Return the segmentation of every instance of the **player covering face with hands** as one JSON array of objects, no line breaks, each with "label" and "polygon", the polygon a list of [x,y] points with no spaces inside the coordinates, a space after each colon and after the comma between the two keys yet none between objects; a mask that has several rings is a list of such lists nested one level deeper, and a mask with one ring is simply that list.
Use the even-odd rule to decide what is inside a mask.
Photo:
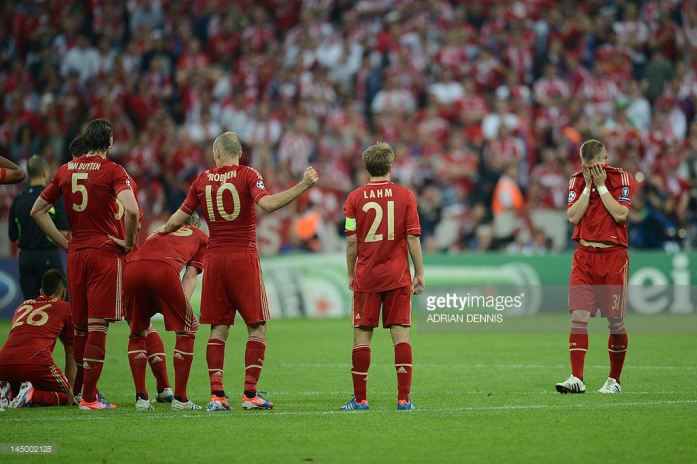
[{"label": "player covering face with hands", "polygon": [[[390,172],[394,157],[393,149],[386,143],[379,143],[368,148],[362,155],[364,165],[370,176],[369,183],[351,192],[343,206],[346,219],[348,286],[354,292],[353,303],[354,344],[352,351],[352,373],[354,389],[354,398],[340,408],[344,410],[369,410],[367,398],[367,378],[371,357],[370,344],[374,328],[378,326],[381,313],[383,327],[389,328],[393,340],[395,365],[398,387],[397,410],[415,410],[410,400],[412,372],[412,354],[410,340],[411,310],[411,294],[421,294],[425,286],[422,252],[419,239],[420,227],[415,196],[410,190],[390,181]],[[414,266],[414,278],[410,278],[409,255]]]},{"label": "player covering face with hands", "polygon": [[211,398],[206,408],[209,411],[229,410],[230,406],[223,387],[224,355],[229,326],[233,324],[238,312],[247,326],[248,336],[245,351],[245,375],[241,406],[245,409],[270,409],[274,405],[257,392],[257,384],[264,364],[266,344],[266,323],[270,317],[260,263],[256,247],[256,206],[269,213],[286,206],[318,182],[318,174],[311,166],[306,169],[302,180],[290,189],[271,195],[261,175],[251,167],[240,165],[242,150],[240,140],[235,133],[225,132],[214,141],[212,149],[216,167],[202,172],[191,185],[187,197],[179,210],[172,215],[161,231],[169,234],[179,229],[198,207],[208,223],[209,239],[204,265],[200,322],[212,325],[206,353],[211,390]]},{"label": "player covering face with hands", "polygon": [[624,322],[626,307],[626,288],[629,264],[626,219],[630,208],[634,181],[631,173],[607,164],[607,153],[603,144],[596,140],[588,140],[581,147],[582,170],[570,178],[567,214],[570,222],[574,225],[573,238],[579,245],[574,254],[569,287],[568,309],[572,314],[569,348],[572,373],[568,379],[555,385],[559,393],[585,393],[585,385],[583,376],[585,355],[588,348],[588,321],[598,310],[607,318],[609,331],[608,348],[610,363],[610,374],[598,393],[621,393],[620,377],[628,345],[628,340]]}]

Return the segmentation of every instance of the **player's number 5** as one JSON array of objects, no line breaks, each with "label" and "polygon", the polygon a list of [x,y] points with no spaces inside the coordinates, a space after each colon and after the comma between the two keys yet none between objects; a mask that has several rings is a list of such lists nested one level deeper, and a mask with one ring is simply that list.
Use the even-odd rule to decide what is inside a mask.
[{"label": "player's number 5", "polygon": [[[378,202],[369,202],[363,205],[362,209],[365,213],[372,208],[375,212],[375,217],[371,226],[365,238],[365,242],[377,242],[383,240],[383,234],[378,234],[376,233],[382,221],[383,215],[383,208]],[[387,201],[387,226],[388,240],[394,240],[394,201]]]},{"label": "player's number 5", "polygon": [[[214,206],[213,189],[212,185],[207,185],[205,189],[206,203],[207,211],[211,222],[216,220],[215,210],[216,208],[222,220],[233,221],[240,215],[240,201],[238,192],[235,186],[230,183],[223,183],[217,188],[215,198],[215,204]],[[232,195],[233,207],[231,212],[226,211],[223,200],[223,196],[226,191]]]},{"label": "player's number 5", "polygon": [[73,194],[80,193],[82,198],[80,203],[73,203],[72,208],[76,211],[81,212],[85,210],[87,206],[88,202],[88,193],[87,188],[83,185],[78,182],[80,181],[88,179],[88,173],[73,173],[71,179],[71,190]]},{"label": "player's number 5", "polygon": [[13,329],[24,324],[24,320],[26,317],[26,324],[33,326],[43,326],[48,321],[49,315],[43,310],[50,307],[52,305],[48,304],[35,309],[30,305],[24,305],[18,309],[18,314],[19,314],[12,327]]}]

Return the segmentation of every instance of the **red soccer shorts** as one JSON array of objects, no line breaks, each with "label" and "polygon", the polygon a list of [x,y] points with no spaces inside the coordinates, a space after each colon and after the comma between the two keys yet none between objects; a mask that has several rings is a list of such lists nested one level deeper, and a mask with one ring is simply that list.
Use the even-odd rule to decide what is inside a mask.
[{"label": "red soccer shorts", "polygon": [[68,253],[67,269],[73,321],[75,325],[86,324],[89,318],[100,318],[110,320],[122,320],[124,316],[122,300],[122,258],[113,252],[97,249],[83,249]]},{"label": "red soccer shorts", "polygon": [[205,258],[200,319],[202,323],[216,325],[233,325],[237,311],[246,324],[256,324],[270,319],[268,304],[260,263],[256,251],[226,251],[219,249],[213,249],[208,251]]},{"label": "red soccer shorts", "polygon": [[570,277],[568,304],[569,311],[580,310],[588,311],[594,316],[599,308],[602,316],[614,318],[624,317],[626,309],[626,289],[629,265],[629,259],[626,249],[622,247],[599,248],[579,246],[574,254],[572,269]]},{"label": "red soccer shorts", "polygon": [[123,280],[124,290],[124,298],[132,333],[138,333],[150,327],[150,319],[156,313],[160,313],[164,316],[165,328],[169,331],[197,332],[198,323],[189,303],[184,295],[179,275],[172,266],[164,262],[152,260],[130,261],[125,268]]},{"label": "red soccer shorts", "polygon": [[31,382],[33,386],[39,390],[46,391],[50,391],[67,392],[71,390],[70,382],[52,360],[39,363],[26,363],[0,364],[0,379],[10,382],[14,391],[18,390],[21,383],[27,381]]},{"label": "red soccer shorts", "polygon": [[353,327],[377,327],[379,324],[381,309],[382,309],[382,315],[383,327],[387,328],[393,325],[411,326],[411,286],[406,286],[386,291],[375,293],[354,292],[353,299]]}]

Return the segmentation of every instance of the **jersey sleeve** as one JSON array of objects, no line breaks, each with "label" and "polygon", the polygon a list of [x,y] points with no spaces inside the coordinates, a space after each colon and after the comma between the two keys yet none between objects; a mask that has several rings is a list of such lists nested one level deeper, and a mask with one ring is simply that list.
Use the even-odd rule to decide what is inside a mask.
[{"label": "jersey sleeve", "polygon": [[247,176],[249,184],[249,192],[256,204],[262,198],[270,194],[266,188],[262,177],[260,173],[253,168],[249,168]]},{"label": "jersey sleeve", "polygon": [[633,177],[628,171],[619,171],[618,176],[619,180],[614,187],[612,193],[613,197],[622,205],[630,209],[632,204],[631,200],[633,191]]},{"label": "jersey sleeve", "polygon": [[54,176],[52,180],[46,188],[41,192],[40,197],[49,203],[55,204],[62,194],[60,186],[60,178],[62,175],[62,168]]},{"label": "jersey sleeve", "polygon": [[580,197],[582,191],[585,186],[585,182],[582,176],[575,175],[570,178],[569,185],[568,198],[568,202],[567,207],[571,207]]},{"label": "jersey sleeve", "polygon": [[407,205],[406,210],[405,221],[406,235],[420,236],[421,230],[416,199],[413,192],[409,191],[407,197]]},{"label": "jersey sleeve", "polygon": [[188,264],[188,266],[191,266],[197,269],[200,274],[204,269],[203,261],[204,259],[207,247],[207,237],[205,237],[205,234],[201,233],[201,237],[198,250],[194,256]]},{"label": "jersey sleeve", "polygon": [[185,200],[180,207],[180,209],[187,214],[191,215],[195,212],[199,205],[198,189],[199,179],[202,177],[199,175],[190,186],[188,193]]},{"label": "jersey sleeve", "polygon": [[60,336],[62,343],[66,346],[73,346],[74,327],[72,323],[72,319],[69,308],[66,311],[66,316],[64,320],[64,324]]},{"label": "jersey sleeve", "polygon": [[353,195],[349,195],[344,205],[345,225],[345,232],[346,236],[350,236],[355,235],[357,231],[356,216],[355,207],[353,199]]},{"label": "jersey sleeve", "polygon": [[111,182],[113,191],[115,196],[118,196],[122,191],[129,190],[133,190],[132,185],[130,178],[124,168],[118,165],[114,164],[113,167],[112,179]]}]

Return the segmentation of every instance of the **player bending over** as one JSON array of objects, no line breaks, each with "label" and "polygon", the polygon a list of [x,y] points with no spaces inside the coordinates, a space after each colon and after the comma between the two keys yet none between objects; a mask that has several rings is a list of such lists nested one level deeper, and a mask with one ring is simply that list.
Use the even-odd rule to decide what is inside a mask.
[{"label": "player bending over", "polygon": [[[154,409],[148,399],[145,378],[148,359],[146,338],[150,327],[150,319],[157,312],[164,316],[166,330],[177,332],[173,359],[175,374],[175,391],[171,406],[175,410],[197,410],[202,408],[188,399],[186,389],[193,359],[195,334],[198,328],[198,322],[191,308],[190,299],[196,284],[197,276],[203,269],[203,259],[208,238],[198,227],[201,223],[195,212],[190,218],[188,224],[169,234],[152,234],[130,257],[124,272],[124,293],[131,330],[128,347],[128,356],[136,390],[136,409],[143,410]],[[181,282],[180,277],[181,269],[185,269]]]},{"label": "player bending over", "polygon": [[[160,403],[172,403],[174,396],[169,381],[164,343],[161,337],[152,324],[147,327],[145,337],[147,361],[156,380],[156,388],[157,392],[156,401]],[[114,212],[114,217],[116,220],[118,233],[116,237],[111,239],[117,244],[123,248],[126,254],[124,257],[124,271],[132,257],[139,251],[138,242],[134,243],[133,247],[129,252],[125,247],[125,242],[126,230],[124,208],[122,204],[116,199],[113,204]],[[138,190],[136,182],[131,176],[127,174],[136,200],[138,199]],[[139,205],[139,220],[138,231],[143,220],[143,214]],[[130,312],[127,310],[125,316],[130,325]],[[146,401],[141,404],[145,405]]]},{"label": "player bending over", "polygon": [[[118,234],[112,206],[116,197],[124,207],[126,235],[125,246],[128,250],[134,245],[137,230],[139,210],[128,175],[122,167],[107,159],[108,152],[113,142],[111,123],[102,119],[97,119],[89,123],[83,135],[83,139],[87,153],[63,165],[35,203],[31,214],[41,229],[57,244],[68,251],[68,278],[73,320],[76,327],[75,358],[77,363],[83,365],[84,375],[80,409],[89,410],[108,409],[114,407],[98,395],[97,384],[103,367],[109,322],[123,319],[122,294],[122,278],[123,250],[108,237]],[[59,232],[48,214],[56,200],[63,195],[73,237],[70,242]]]},{"label": "player bending over", "polygon": [[628,345],[627,335],[623,321],[626,305],[626,288],[629,264],[626,219],[630,208],[633,185],[633,176],[625,170],[607,165],[607,152],[602,143],[596,140],[588,140],[581,147],[582,171],[575,174],[570,178],[567,216],[574,226],[573,237],[579,244],[574,254],[569,286],[568,308],[572,315],[569,345],[572,374],[568,379],[555,385],[559,393],[585,393],[585,388],[583,372],[585,355],[588,347],[588,320],[600,309],[602,316],[607,318],[610,333],[608,343],[610,366],[609,377],[598,393],[621,393],[620,377]]},{"label": "player bending over", "polygon": [[[8,337],[0,353],[0,407],[20,408],[29,407],[33,405],[52,406],[73,404],[72,390],[70,384],[74,378],[76,369],[73,353],[73,329],[70,306],[65,300],[67,283],[61,270],[51,269],[42,276],[41,294],[38,298],[25,301],[16,309]],[[62,341],[65,351],[65,376],[55,363],[52,354],[58,337]]]},{"label": "player bending over", "polygon": [[[350,193],[344,205],[346,220],[348,281],[353,293],[353,313],[354,341],[352,353],[352,373],[354,389],[354,398],[343,406],[342,410],[369,410],[367,398],[367,377],[370,364],[370,345],[374,327],[378,326],[381,310],[384,329],[389,327],[394,347],[395,365],[398,387],[397,410],[415,410],[410,400],[412,372],[412,352],[410,342],[411,308],[411,295],[421,293],[425,285],[422,254],[419,238],[420,227],[415,196],[408,188],[390,182],[390,170],[395,157],[392,148],[386,143],[379,143],[368,148],[362,155],[364,165],[370,176],[370,182]],[[411,280],[408,253],[414,265],[415,275]]]},{"label": "player bending over", "polygon": [[223,389],[223,372],[225,345],[230,325],[234,323],[235,315],[238,311],[247,326],[248,332],[245,354],[245,381],[241,404],[244,409],[270,409],[274,405],[256,391],[264,360],[266,344],[266,322],[270,317],[261,268],[256,247],[256,227],[255,204],[267,212],[272,212],[290,203],[316,183],[319,177],[313,168],[307,167],[302,181],[285,191],[270,195],[261,176],[256,170],[239,164],[242,151],[238,135],[228,131],[215,139],[212,149],[216,168],[202,172],[191,185],[186,199],[178,211],[171,216],[163,230],[167,234],[179,229],[200,205],[207,222],[210,235],[202,285],[201,322],[212,325],[206,353],[212,395],[206,409],[212,411],[231,409]]}]

